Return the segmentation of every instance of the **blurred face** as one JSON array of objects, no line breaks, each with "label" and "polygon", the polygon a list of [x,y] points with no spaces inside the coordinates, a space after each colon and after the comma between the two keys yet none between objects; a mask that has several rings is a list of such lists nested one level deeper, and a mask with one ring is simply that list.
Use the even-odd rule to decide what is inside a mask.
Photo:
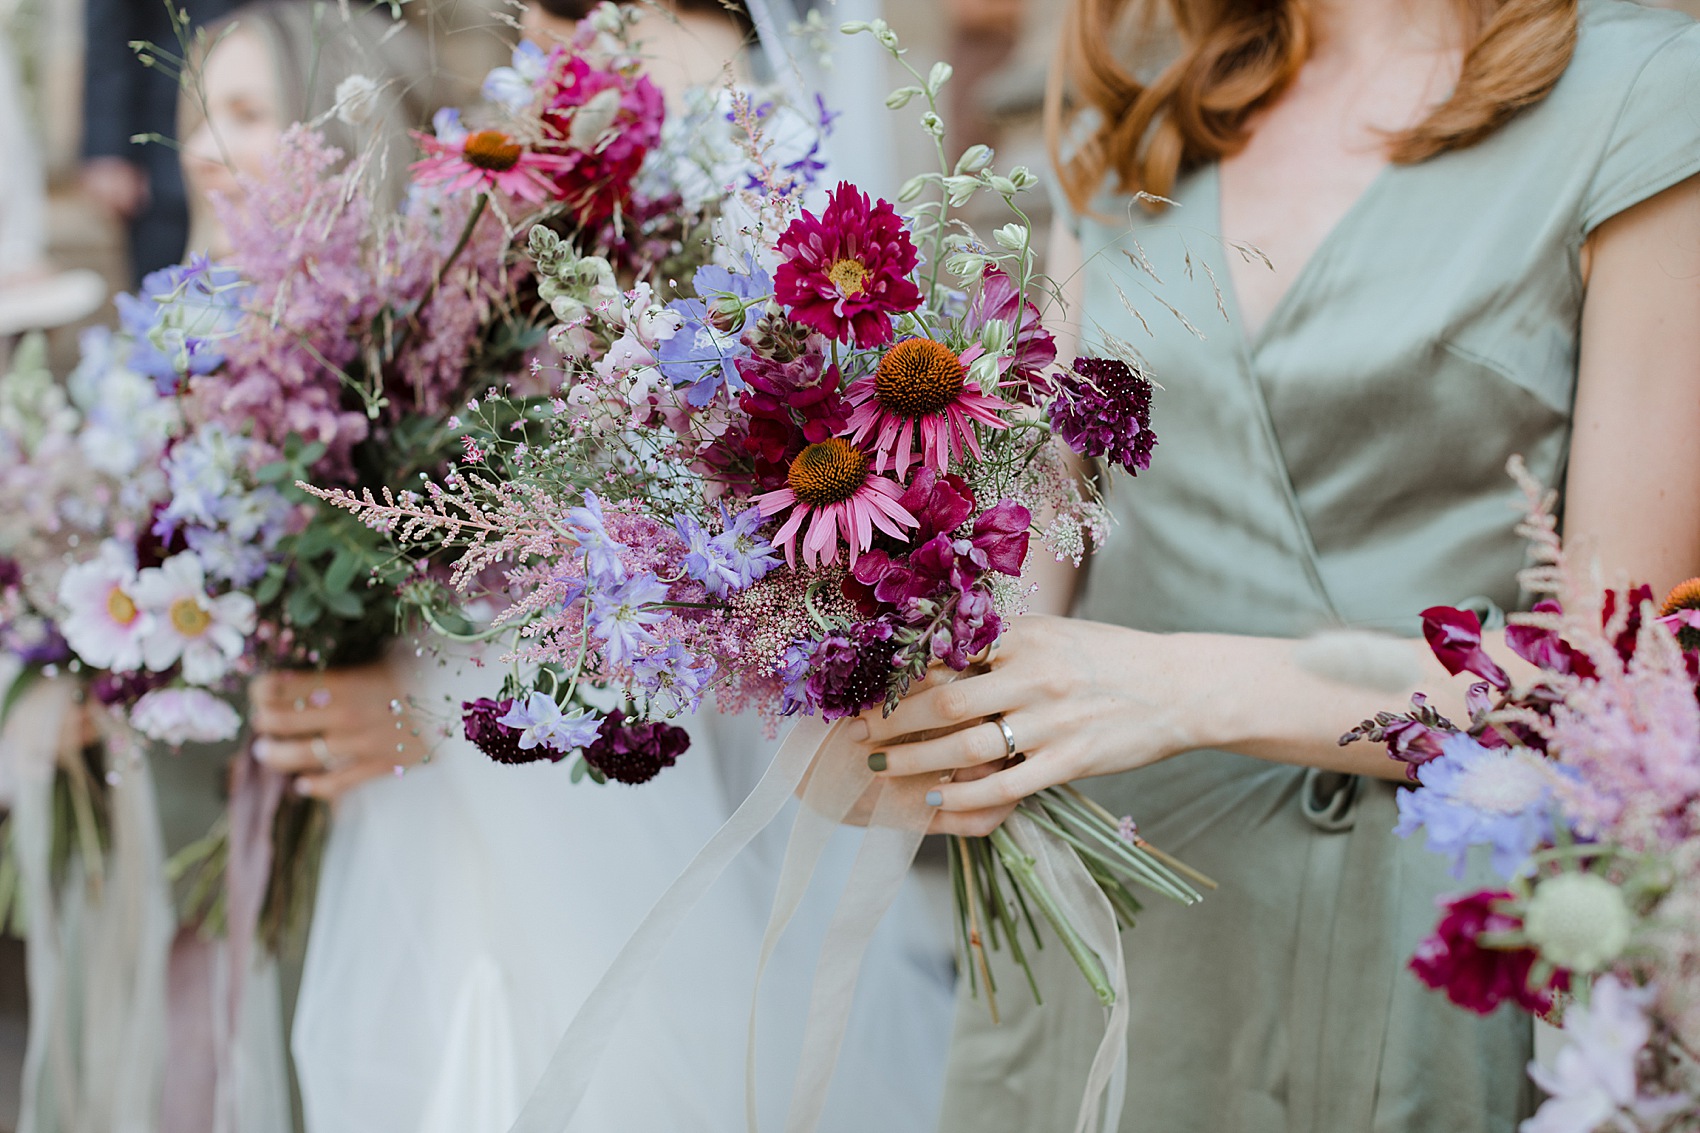
[{"label": "blurred face", "polygon": [[236,175],[258,176],[264,172],[266,160],[274,153],[287,124],[281,103],[278,77],[271,54],[258,34],[238,27],[221,37],[205,59],[200,77],[207,116],[183,143],[184,173],[192,191],[204,201],[210,193],[233,197],[240,193]]}]

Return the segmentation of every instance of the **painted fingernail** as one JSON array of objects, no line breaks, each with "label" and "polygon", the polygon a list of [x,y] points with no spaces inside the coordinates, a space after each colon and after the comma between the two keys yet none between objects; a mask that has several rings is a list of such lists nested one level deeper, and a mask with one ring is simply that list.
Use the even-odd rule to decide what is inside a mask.
[{"label": "painted fingernail", "polygon": [[261,761],[267,760],[271,753],[271,742],[267,739],[262,737],[254,740],[252,747],[252,751],[255,758]]},{"label": "painted fingernail", "polygon": [[298,778],[293,781],[293,789],[296,794],[303,796],[312,796],[314,793],[314,785],[304,778]]},{"label": "painted fingernail", "polygon": [[869,769],[874,772],[884,772],[887,768],[887,753],[883,752],[877,752],[870,754],[867,761]]},{"label": "painted fingernail", "polygon": [[312,691],[307,700],[313,707],[320,708],[328,707],[333,700],[329,689],[320,688]]},{"label": "painted fingernail", "polygon": [[942,793],[936,790],[928,792],[925,798],[926,805],[936,807],[942,805]]}]

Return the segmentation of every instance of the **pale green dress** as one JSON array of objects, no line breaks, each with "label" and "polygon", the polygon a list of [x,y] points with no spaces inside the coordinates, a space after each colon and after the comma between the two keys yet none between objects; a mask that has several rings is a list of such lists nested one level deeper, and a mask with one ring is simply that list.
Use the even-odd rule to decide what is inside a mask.
[{"label": "pale green dress", "polygon": [[[1177,186],[1178,207],[1151,218],[1124,197],[1099,202],[1118,223],[1084,222],[1086,320],[1139,347],[1160,383],[1153,419],[1160,440],[1150,472],[1118,482],[1111,501],[1118,525],[1091,568],[1079,616],[1151,630],[1298,636],[1341,625],[1416,634],[1419,610],[1434,604],[1470,605],[1489,614],[1519,606],[1518,493],[1503,469],[1514,452],[1547,484],[1563,482],[1577,369],[1583,239],[1605,219],[1700,170],[1700,32],[1689,18],[1616,0],[1584,0],[1575,59],[1550,95],[1476,146],[1384,172],[1325,240],[1252,342],[1235,325],[1226,249],[1219,243],[1217,169],[1198,168]],[[1133,815],[1149,838],[1220,880],[1222,889],[1191,910],[1152,897],[1136,929],[1125,935],[1132,1009],[1125,1133],[1509,1133],[1535,1102],[1523,1072],[1532,1047],[1530,1020],[1507,1009],[1482,1020],[1423,987],[1404,965],[1436,920],[1435,897],[1489,882],[1486,872],[1458,882],[1419,841],[1394,837],[1396,787],[1208,750],[1082,785],[1114,811]],[[1001,1026],[991,1025],[983,1002],[962,996],[941,1128],[949,1133],[1068,1133],[1104,1017],[1060,947],[1039,954],[1046,1005],[1035,1009],[1019,975],[1004,966]],[[1125,253],[1135,237],[1162,284],[1135,268]],[[1204,337],[1196,338],[1151,295],[1170,302]],[[1146,316],[1148,332],[1125,310],[1122,294]]]}]

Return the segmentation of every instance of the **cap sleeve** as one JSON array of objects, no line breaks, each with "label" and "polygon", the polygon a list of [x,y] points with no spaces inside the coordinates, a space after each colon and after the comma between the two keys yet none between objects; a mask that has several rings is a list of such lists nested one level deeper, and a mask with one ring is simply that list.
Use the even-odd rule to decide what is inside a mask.
[{"label": "cap sleeve", "polygon": [[1609,218],[1700,172],[1700,24],[1690,24],[1655,50],[1641,68],[1626,95],[1583,203],[1583,232],[1588,234]]}]

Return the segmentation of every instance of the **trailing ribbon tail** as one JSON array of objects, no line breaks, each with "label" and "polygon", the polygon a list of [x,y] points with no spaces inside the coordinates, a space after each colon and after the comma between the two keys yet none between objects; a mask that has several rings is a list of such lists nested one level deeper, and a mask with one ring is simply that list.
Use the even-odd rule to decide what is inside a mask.
[{"label": "trailing ribbon tail", "polygon": [[582,1102],[612,1032],[648,971],[655,965],[671,936],[736,856],[777,817],[802,780],[817,752],[829,738],[833,727],[812,717],[798,721],[754,790],[655,904],[568,1026],[530,1098],[509,1133],[562,1133]]}]

